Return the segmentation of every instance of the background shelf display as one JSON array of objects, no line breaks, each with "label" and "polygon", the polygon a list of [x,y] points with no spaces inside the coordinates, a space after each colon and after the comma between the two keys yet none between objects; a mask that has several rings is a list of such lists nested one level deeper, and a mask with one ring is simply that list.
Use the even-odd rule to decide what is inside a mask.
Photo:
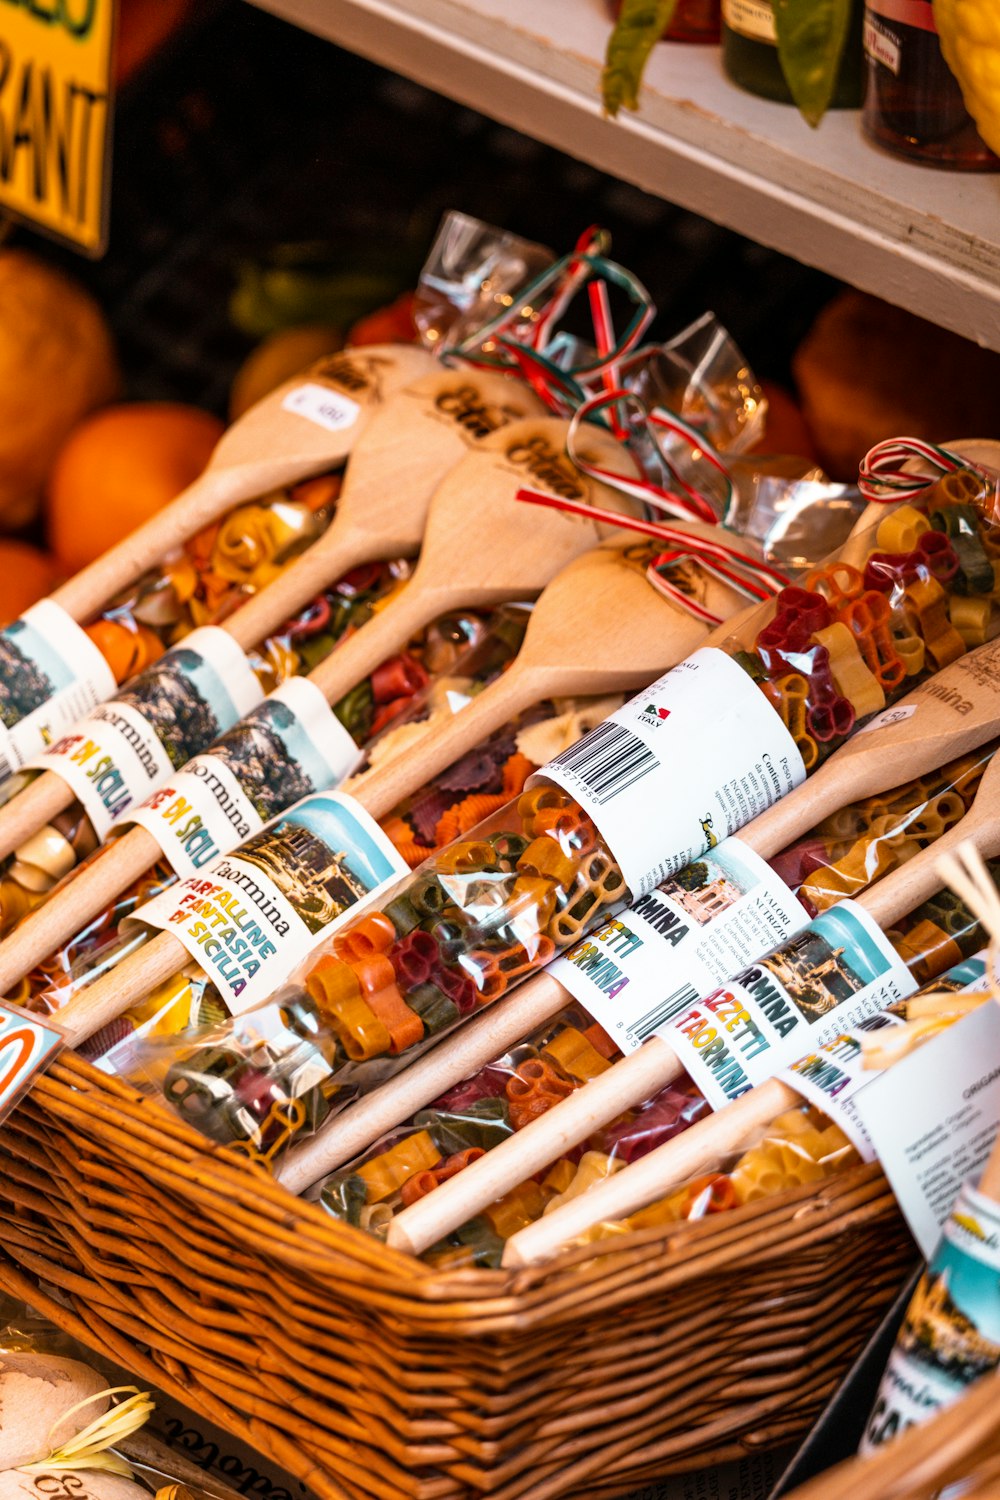
[{"label": "background shelf display", "polygon": [[603,118],[599,97],[601,62],[610,24],[603,0],[251,0],[257,5],[597,167],[990,347],[1000,350],[1000,176],[946,173],[886,155],[863,139],[855,112],[833,112],[813,132],[793,109],[740,92],[723,76],[717,48],[675,45],[654,48],[638,115],[624,112],[616,122]]}]

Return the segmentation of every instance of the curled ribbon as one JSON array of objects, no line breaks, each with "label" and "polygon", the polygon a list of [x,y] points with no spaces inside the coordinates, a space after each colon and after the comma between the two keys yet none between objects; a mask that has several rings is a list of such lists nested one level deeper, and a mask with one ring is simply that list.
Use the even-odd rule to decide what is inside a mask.
[{"label": "curled ribbon", "polygon": [[694,559],[703,569],[758,603],[774,596],[790,584],[788,578],[763,560],[750,556],[715,538],[695,536],[664,524],[621,515],[603,508],[568,500],[528,488],[522,488],[515,494],[518,501],[547,507],[641,533],[665,541],[665,551],[652,560],[647,569],[647,579],[666,597],[699,619],[711,625],[721,624],[723,620],[674,585],[658,570],[683,557]]},{"label": "curled ribbon", "polygon": [[[858,487],[866,501],[880,503],[893,503],[918,497],[942,476],[964,468],[977,467],[948,449],[917,438],[904,437],[883,441],[871,447],[860,465]],[[930,475],[915,474],[905,468],[906,462],[915,458],[923,460],[935,471]]]}]

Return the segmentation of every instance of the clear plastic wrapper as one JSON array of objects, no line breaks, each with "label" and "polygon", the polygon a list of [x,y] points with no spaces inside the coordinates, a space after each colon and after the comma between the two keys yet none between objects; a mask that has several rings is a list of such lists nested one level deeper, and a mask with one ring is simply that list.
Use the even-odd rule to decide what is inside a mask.
[{"label": "clear plastic wrapper", "polygon": [[221,623],[249,597],[271,582],[289,563],[321,535],[333,517],[341,484],[339,473],[315,478],[237,506],[227,515],[189,538],[177,552],[120,593],[84,628],[109,665],[119,685],[127,681],[198,626]]},{"label": "clear plastic wrapper", "polygon": [[[336,1173],[311,1193],[334,1213],[374,1232],[385,1228],[394,1211],[407,1206],[543,1113],[622,1057],[617,1044],[575,1000],[508,1052],[419,1113],[412,1121],[373,1144],[358,1161]],[[888,840],[893,860],[903,863],[941,835],[951,825],[927,815],[925,810],[960,784],[969,800],[994,747],[960,759],[931,777],[912,782],[886,797],[893,812],[872,814],[870,799],[843,809],[835,822],[852,833],[851,890],[836,892],[836,883],[821,890],[824,909],[845,894],[855,895],[887,873],[880,851]],[[710,1110],[691,1078],[683,1077],[636,1110],[630,1110],[566,1156],[557,1181],[588,1151],[604,1156],[604,1173],[649,1152]],[[893,938],[916,975],[926,977],[950,965],[956,951],[966,957],[980,932],[948,892],[939,894],[904,923]],[[789,887],[801,900],[807,883],[833,867],[819,864],[815,853],[824,849],[823,839],[813,833],[771,863],[788,867]],[[488,1137],[454,1146],[451,1111],[467,1108],[496,1122]],[[396,1187],[377,1198],[361,1192],[375,1180],[387,1183],[392,1176]],[[421,1130],[425,1135],[416,1149],[399,1144]],[[418,1158],[422,1162],[412,1183],[406,1172]],[[425,1162],[434,1144],[443,1146],[437,1158]],[[962,800],[956,796],[955,820],[961,816]]]},{"label": "clear plastic wrapper", "polygon": [[421,271],[414,301],[413,318],[422,340],[432,351],[461,342],[508,309],[517,294],[552,263],[555,257],[550,250],[457,211],[446,213]]},{"label": "clear plastic wrapper", "polygon": [[[354,1089],[377,1084],[429,1043],[545,965],[624,902],[630,894],[619,862],[585,806],[545,776],[428,860],[391,891],[378,910],[342,928],[316,951],[280,998],[309,996],[334,1034],[345,1058],[334,1078]],[[920,501],[899,508],[850,541],[848,554],[809,573],[802,585],[785,589],[710,653],[712,672],[724,665],[727,686],[735,664],[746,676],[751,708],[755,688],[797,750],[806,777],[863,722],[928,675],[995,632],[999,616],[992,558],[1000,546],[1000,535],[992,524],[995,490],[984,477],[966,469],[935,484]],[[651,832],[659,839],[669,818],[692,818],[686,778],[700,768],[693,764],[670,767],[676,798],[660,810]],[[665,856],[691,857],[686,832],[678,850],[658,848],[660,872],[641,888],[652,889],[672,868]],[[575,746],[576,763],[619,728],[613,719]],[[704,825],[695,854],[710,841]],[[357,965],[376,961],[374,970],[359,974]],[[705,703],[710,728],[717,702]],[[726,755],[741,754],[740,745],[726,745]]]},{"label": "clear plastic wrapper", "polygon": [[[431,623],[399,654],[385,662],[334,707],[356,744],[372,753],[394,753],[400,736],[416,740],[435,719],[449,716],[489,683],[517,653],[529,616],[528,606],[506,605],[495,610],[450,613]],[[400,561],[366,565],[349,573],[252,655],[255,665],[268,662],[281,679],[311,670],[347,633],[358,628],[409,576],[410,564]],[[162,860],[52,957],[25,977],[11,997],[27,1007],[49,1012],[66,1003],[70,995],[142,944],[143,936],[118,939],[118,926],[142,904],[170,886],[175,878],[166,860]],[[63,885],[52,880],[52,872],[33,865],[27,855],[57,844],[45,829],[26,850],[18,851],[0,876],[0,917],[3,933]],[[90,862],[101,857],[86,817],[78,806],[62,815],[52,833],[63,835],[68,828]],[[82,864],[62,878],[74,879]],[[268,815],[283,809],[273,805]]]},{"label": "clear plastic wrapper", "polygon": [[[575,999],[502,1057],[428,1107],[430,1111],[476,1105],[475,1119],[485,1112],[492,1124],[487,1136],[441,1151],[430,1164],[425,1160],[438,1136],[422,1139],[416,1156],[397,1144],[427,1127],[427,1110],[364,1153],[366,1162],[391,1151],[400,1192],[380,1199],[374,1227],[385,1226],[395,1208],[404,1207],[542,1113],[622,1056],[617,1044]],[[871,814],[870,799],[841,810],[840,823],[852,831],[854,860],[870,874],[852,887],[853,895],[888,872],[884,856],[865,862],[864,849],[891,845],[891,860],[903,864],[952,825],[925,812],[939,798],[956,795],[955,821],[964,805],[953,789],[961,785],[969,801],[993,747],[952,762],[934,776],[909,783],[887,796],[892,812]],[[917,910],[891,937],[918,979],[940,972],[979,947],[980,929],[952,894],[943,892]],[[615,1160],[628,1161],[651,1150],[709,1109],[693,1083],[686,1078],[598,1132],[589,1144]],[[146,1051],[128,1045],[112,1052],[108,1062],[159,1086],[172,1106],[204,1130],[205,1118],[188,1116],[189,1101],[201,1102],[191,1083],[201,1070],[203,1045],[192,1031],[193,1048],[177,1062],[174,1043]],[[364,1066],[364,1006],[359,996],[342,993],[331,1074],[320,1086],[340,1106],[371,1080],[372,1065]],[[814,834],[794,845],[795,861],[779,854],[773,864],[787,863],[790,889],[799,896],[818,870],[830,870],[815,859],[823,840]],[[234,1118],[249,1124],[249,1116],[236,1114],[236,1085],[227,1092],[216,1074],[212,1079],[214,1112],[225,1124],[210,1126],[214,1139],[236,1140]],[[318,1027],[331,1010],[321,977],[302,992],[286,991],[266,1013],[288,1004],[297,1017],[310,1005]],[[194,1023],[206,1016],[198,984],[182,976],[172,983],[178,995],[176,1019]],[[262,1130],[259,1123],[244,1144],[272,1160],[288,1143],[295,1131]],[[337,963],[352,964],[362,984],[374,968],[374,946],[356,958],[342,949]],[[376,917],[359,931],[357,942],[376,944],[386,936]],[[226,1022],[210,1031],[204,1044],[214,1062],[220,1038],[230,1031]],[[420,1160],[421,1188],[406,1188],[405,1167]],[[281,1068],[271,1081],[281,1097],[290,1084]],[[143,1023],[157,1014],[154,1000],[131,1020]],[[425,978],[421,1000],[431,1004],[436,985]],[[416,959],[404,950],[394,961],[404,969]],[[429,945],[410,945],[418,958],[431,957]],[[306,1108],[300,1129],[311,1130],[316,1122]],[[361,1188],[353,1184],[351,1201],[357,1208]],[[232,1070],[237,1052],[222,1050]],[[459,1131],[455,1130],[439,1137],[446,1146]],[[840,897],[825,891],[827,906]],[[373,1208],[375,1200],[365,1198],[362,1207]],[[569,1159],[579,1160],[581,1147]]]},{"label": "clear plastic wrapper", "polygon": [[[754,446],[763,435],[767,399],[742,353],[714,314],[707,312],[667,342],[642,350],[623,367],[623,384],[637,395],[649,410],[666,409],[697,430],[721,452],[740,453]],[[680,448],[671,451],[671,457],[682,458]]]},{"label": "clear plastic wrapper", "polygon": [[950,762],[932,774],[915,779],[902,786],[849,805],[824,820],[769,862],[812,917],[843,898],[852,898],[899,867],[961,820],[971,808],[986,767],[998,749],[997,741]]}]

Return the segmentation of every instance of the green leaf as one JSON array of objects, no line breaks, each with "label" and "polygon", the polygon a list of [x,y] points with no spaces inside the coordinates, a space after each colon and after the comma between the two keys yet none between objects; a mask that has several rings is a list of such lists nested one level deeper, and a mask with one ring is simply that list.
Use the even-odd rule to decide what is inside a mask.
[{"label": "green leaf", "polygon": [[623,0],[618,19],[609,39],[602,76],[602,97],[605,109],[614,118],[622,106],[636,111],[643,72],[652,48],[671,22],[676,6],[676,0]]},{"label": "green leaf", "polygon": [[814,127],[818,125],[832,98],[848,34],[852,0],[773,0],[779,60],[793,98],[804,118]]}]

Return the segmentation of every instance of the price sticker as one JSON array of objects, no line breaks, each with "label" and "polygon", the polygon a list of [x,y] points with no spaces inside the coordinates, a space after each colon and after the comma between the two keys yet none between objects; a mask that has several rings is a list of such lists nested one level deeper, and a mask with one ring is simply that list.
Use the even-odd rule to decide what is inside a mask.
[{"label": "price sticker", "polygon": [[60,1032],[45,1024],[38,1017],[0,1000],[0,1123],[4,1120],[30,1087],[35,1077],[51,1063],[64,1045],[64,1038]]}]

